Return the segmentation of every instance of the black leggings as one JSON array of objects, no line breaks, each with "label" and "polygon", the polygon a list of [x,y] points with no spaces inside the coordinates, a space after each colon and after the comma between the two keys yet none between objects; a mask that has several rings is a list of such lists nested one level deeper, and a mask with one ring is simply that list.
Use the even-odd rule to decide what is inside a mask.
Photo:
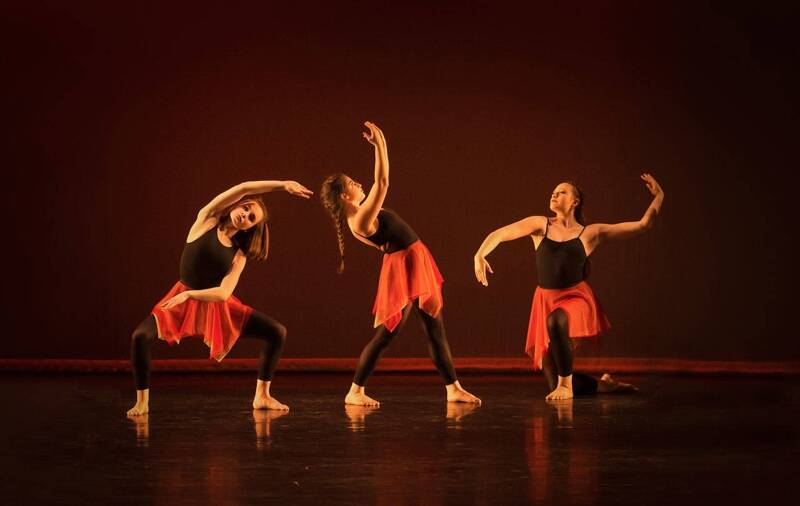
[{"label": "black leggings", "polygon": [[378,328],[374,336],[362,351],[356,370],[353,382],[359,386],[364,386],[368,378],[374,369],[383,352],[393,339],[402,329],[407,321],[412,308],[419,316],[424,330],[428,338],[429,353],[439,373],[447,385],[454,383],[457,379],[441,313],[435,318],[420,309],[415,301],[404,307],[401,321],[392,333],[383,324]]},{"label": "black leggings", "polygon": [[568,317],[567,313],[561,309],[557,309],[547,316],[547,327],[550,340],[549,347],[543,358],[542,365],[543,373],[551,391],[555,389],[558,383],[558,376],[572,376],[573,395],[591,395],[597,393],[597,380],[587,375],[573,372],[573,359],[574,355],[572,342],[569,336]]},{"label": "black leggings", "polygon": [[[253,311],[241,333],[241,337],[261,339],[264,343],[260,353],[258,380],[271,381],[286,339],[286,328],[274,319],[258,311]],[[150,315],[138,325],[133,333],[131,343],[131,359],[135,383],[137,390],[148,389],[150,384],[150,347],[158,339],[158,335],[155,317]]]}]

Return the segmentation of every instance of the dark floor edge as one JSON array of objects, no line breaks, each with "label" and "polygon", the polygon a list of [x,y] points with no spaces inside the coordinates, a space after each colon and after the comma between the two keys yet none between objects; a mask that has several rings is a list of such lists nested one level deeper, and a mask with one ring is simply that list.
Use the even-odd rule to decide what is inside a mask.
[{"label": "dark floor edge", "polygon": [[[575,369],[591,373],[610,372],[633,374],[652,373],[705,374],[800,375],[800,361],[707,361],[682,359],[610,358],[578,358],[575,362]],[[125,360],[37,359],[0,359],[0,372],[74,372],[115,373],[130,372],[130,362]],[[153,361],[153,370],[171,372],[220,372],[253,371],[256,366],[256,359],[227,359],[220,363],[207,359],[171,359]],[[454,362],[459,373],[529,373],[532,369],[532,363],[528,358],[457,358]],[[277,370],[281,372],[316,373],[341,372],[353,372],[357,359],[347,358],[283,358]],[[385,358],[380,363],[377,371],[411,373],[436,371],[428,358]]]}]

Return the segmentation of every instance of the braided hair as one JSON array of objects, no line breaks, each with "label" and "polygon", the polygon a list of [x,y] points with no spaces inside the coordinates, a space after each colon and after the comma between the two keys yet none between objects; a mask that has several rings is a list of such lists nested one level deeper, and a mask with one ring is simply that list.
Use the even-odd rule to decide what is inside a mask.
[{"label": "braided hair", "polygon": [[341,197],[344,192],[346,179],[345,175],[341,173],[335,173],[324,180],[320,193],[320,197],[323,205],[330,215],[333,221],[337,234],[340,257],[340,262],[336,272],[341,273],[344,271],[344,239],[343,228],[345,220],[345,212]]}]

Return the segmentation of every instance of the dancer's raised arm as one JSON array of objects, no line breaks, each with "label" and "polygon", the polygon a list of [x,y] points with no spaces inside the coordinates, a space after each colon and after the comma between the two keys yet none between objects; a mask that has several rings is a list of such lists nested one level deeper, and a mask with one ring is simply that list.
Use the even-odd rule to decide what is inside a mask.
[{"label": "dancer's raised arm", "polygon": [[198,217],[208,218],[221,212],[244,197],[251,195],[257,195],[271,192],[277,190],[283,190],[293,195],[304,198],[309,198],[313,193],[300,183],[293,181],[280,181],[265,180],[261,181],[253,181],[243,182],[233,187],[218,195],[199,211]]},{"label": "dancer's raised arm", "polygon": [[210,356],[221,361],[241,336],[262,339],[264,344],[259,361],[259,373],[253,405],[253,409],[276,409],[285,411],[289,408],[272,397],[269,392],[272,377],[284,343],[286,331],[281,324],[241,302],[233,294],[248,258],[263,260],[267,258],[269,243],[268,213],[260,195],[279,189],[303,198],[309,198],[312,192],[296,181],[252,181],[239,184],[218,195],[199,211],[186,239],[180,262],[180,279],[152,310],[150,315],[133,332],[131,354],[137,390],[137,404],[127,412],[129,416],[140,416],[149,412],[150,346],[158,339],[176,344],[186,335],[199,335],[210,348]]},{"label": "dancer's raised arm", "polygon": [[493,270],[485,258],[502,242],[506,242],[531,235],[544,232],[547,219],[543,216],[530,216],[514,223],[507,225],[492,232],[488,235],[479,248],[474,257],[474,269],[477,280],[485,286],[489,286],[486,271],[493,273]]},{"label": "dancer's raised arm", "polygon": [[445,382],[448,402],[481,403],[479,399],[462,388],[457,379],[441,313],[443,304],[441,286],[443,279],[432,255],[415,231],[394,210],[382,208],[389,186],[389,166],[386,141],[382,131],[374,123],[364,122],[368,131],[362,135],[374,148],[375,157],[374,182],[367,196],[361,184],[344,173],[332,174],[324,180],[320,194],[323,205],[330,215],[336,230],[340,256],[339,273],[344,269],[344,228],[346,223],[355,239],[383,252],[376,299],[373,306],[375,334],[360,355],[351,387],[345,398],[345,404],[365,406],[379,406],[378,401],[366,395],[365,384],[386,347],[402,329],[412,311],[417,312],[429,339],[429,350],[438,371]]},{"label": "dancer's raised arm", "polygon": [[387,147],[385,137],[382,131],[373,122],[364,122],[370,132],[361,133],[367,141],[375,147],[375,154],[374,182],[368,194],[356,213],[350,220],[350,225],[353,230],[363,235],[369,235],[374,232],[374,225],[387,194],[389,183],[389,164]]},{"label": "dancer's raised arm", "polygon": [[645,173],[640,176],[653,196],[654,198],[642,217],[639,221],[610,224],[597,223],[586,226],[586,240],[589,244],[592,252],[600,244],[607,240],[616,239],[624,239],[644,232],[653,227],[656,217],[659,213],[664,199],[664,193],[657,181],[649,173]]}]

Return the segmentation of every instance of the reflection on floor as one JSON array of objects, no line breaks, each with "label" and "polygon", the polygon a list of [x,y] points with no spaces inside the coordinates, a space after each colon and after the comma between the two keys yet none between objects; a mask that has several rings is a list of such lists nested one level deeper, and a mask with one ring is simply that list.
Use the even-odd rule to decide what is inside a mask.
[{"label": "reflection on floor", "polygon": [[251,410],[253,378],[242,374],[162,375],[154,377],[150,415],[131,421],[124,416],[134,399],[130,378],[113,375],[4,375],[0,376],[0,392],[4,401],[1,501],[5,504],[185,504],[249,504],[260,501],[290,504],[599,504],[706,504],[723,499],[727,504],[759,503],[785,497],[792,489],[800,450],[800,378],[779,379],[646,376],[623,378],[638,384],[643,392],[630,396],[600,396],[546,404],[544,383],[536,376],[464,376],[461,383],[484,400],[483,406],[446,404],[444,388],[433,375],[378,375],[372,378],[367,392],[382,402],[378,409],[342,405],[351,378],[344,375],[285,375],[276,379],[272,393],[292,407],[290,413]]}]

